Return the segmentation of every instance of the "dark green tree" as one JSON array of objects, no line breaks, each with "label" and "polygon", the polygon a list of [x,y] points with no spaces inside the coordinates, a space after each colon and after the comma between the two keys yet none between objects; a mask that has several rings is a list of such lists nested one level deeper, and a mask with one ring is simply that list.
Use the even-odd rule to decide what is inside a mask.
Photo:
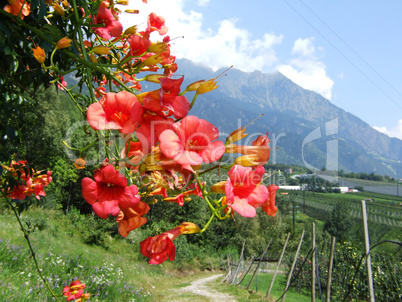
[{"label": "dark green tree", "polygon": [[324,224],[324,228],[323,230],[327,232],[332,236],[336,237],[337,241],[342,242],[347,240],[349,233],[352,224],[348,213],[343,204],[344,202],[338,201],[335,206],[331,213],[327,219]]}]

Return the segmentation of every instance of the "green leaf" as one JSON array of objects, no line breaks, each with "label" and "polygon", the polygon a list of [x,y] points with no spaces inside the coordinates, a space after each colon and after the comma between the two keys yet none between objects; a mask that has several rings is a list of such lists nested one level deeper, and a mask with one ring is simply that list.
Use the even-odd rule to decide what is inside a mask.
[{"label": "green leaf", "polygon": [[13,71],[14,73],[17,72],[19,65],[19,61],[18,60],[14,60],[13,63]]},{"label": "green leaf", "polygon": [[61,33],[57,27],[49,24],[47,24],[42,27],[42,31],[45,33],[49,33],[53,40],[53,41],[57,42],[58,41],[63,37]]},{"label": "green leaf", "polygon": [[6,128],[7,133],[7,137],[11,139],[12,138],[16,136],[16,132],[15,132],[14,128],[11,127],[7,125]]},{"label": "green leaf", "polygon": [[31,0],[31,11],[35,10],[36,7],[39,6],[40,2],[40,0]]},{"label": "green leaf", "polygon": [[9,40],[11,36],[12,36],[12,34],[8,26],[6,25],[8,24],[3,21],[0,21],[0,30],[6,35]]},{"label": "green leaf", "polygon": [[[37,19],[38,20],[42,20],[45,15],[46,15],[47,11],[47,6],[44,2],[44,0],[40,0],[40,5],[39,13]],[[39,0],[32,0],[31,4],[32,6],[34,2],[39,1]]]}]

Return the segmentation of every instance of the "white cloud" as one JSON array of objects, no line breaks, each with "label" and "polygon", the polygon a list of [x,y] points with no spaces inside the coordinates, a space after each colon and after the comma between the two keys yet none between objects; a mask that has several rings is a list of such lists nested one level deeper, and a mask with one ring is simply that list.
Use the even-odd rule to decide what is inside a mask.
[{"label": "white cloud", "polygon": [[402,141],[402,120],[399,120],[396,126],[392,128],[388,129],[385,127],[376,127],[378,126],[372,127],[378,131],[383,133],[391,137],[395,137],[401,139]]},{"label": "white cloud", "polygon": [[303,56],[308,56],[315,55],[316,50],[313,44],[313,42],[314,38],[310,37],[312,38],[302,39],[300,38],[295,41],[294,44],[292,51],[292,54],[300,54]]},{"label": "white cloud", "polygon": [[[259,70],[264,72],[278,70],[297,84],[306,89],[315,91],[328,99],[332,97],[331,92],[334,82],[326,75],[326,66],[316,57],[321,48],[315,48],[313,38],[302,39],[300,38],[295,41],[291,52],[294,58],[285,64],[280,61],[276,55],[275,46],[281,43],[284,37],[273,33],[266,33],[261,37],[253,37],[251,32],[243,28],[238,27],[236,19],[224,19],[215,24],[204,24],[202,14],[194,10],[184,11],[184,4],[191,0],[151,0],[146,4],[136,1],[133,8],[139,9],[141,15],[123,16],[125,27],[139,23],[142,27],[146,27],[146,17],[149,13],[153,12],[164,17],[169,28],[168,34],[171,38],[180,37],[173,41],[171,52],[178,58],[186,58],[195,62],[199,62],[214,69],[234,65],[235,68],[248,72]],[[206,4],[208,0],[199,0],[197,4]],[[158,36],[153,34],[152,37]]]},{"label": "white cloud", "polygon": [[210,0],[198,0],[197,3],[199,6],[204,6],[208,4]]},{"label": "white cloud", "polygon": [[[149,13],[153,12],[164,17],[169,28],[168,34],[172,38],[184,36],[185,37],[174,40],[171,50],[172,54],[180,58],[186,58],[196,62],[200,62],[214,69],[234,65],[234,67],[241,70],[250,72],[256,70],[272,70],[273,66],[279,63],[274,50],[274,45],[281,43],[284,36],[267,33],[258,38],[253,37],[250,31],[237,27],[235,19],[225,19],[216,24],[211,24],[206,29],[203,23],[203,18],[202,14],[193,10],[186,12],[183,9],[185,0],[168,1],[164,0],[151,0],[146,5],[136,2],[134,8],[139,9],[143,18],[139,20],[139,16],[123,16],[123,23],[125,27],[133,25],[129,23],[141,23],[144,27],[146,24],[146,17]],[[201,0],[197,4],[205,4],[209,1]]]},{"label": "white cloud", "polygon": [[286,64],[280,65],[277,70],[297,84],[306,89],[315,91],[331,101],[332,96],[332,89],[334,82],[326,73],[326,65],[317,58],[317,51],[313,44],[313,38],[302,39],[298,38],[294,43],[292,54],[298,56],[292,59]]}]

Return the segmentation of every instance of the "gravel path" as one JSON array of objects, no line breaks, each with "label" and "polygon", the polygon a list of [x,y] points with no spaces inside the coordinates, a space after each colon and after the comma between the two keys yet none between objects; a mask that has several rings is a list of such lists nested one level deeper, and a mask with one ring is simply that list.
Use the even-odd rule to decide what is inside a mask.
[{"label": "gravel path", "polygon": [[214,275],[209,277],[196,280],[192,282],[189,286],[181,288],[180,290],[183,291],[190,292],[194,294],[206,297],[210,299],[210,301],[215,302],[223,302],[221,301],[230,302],[236,302],[237,300],[233,297],[227,294],[221,293],[211,289],[206,286],[207,283],[215,280],[223,276],[222,274],[218,275]]}]

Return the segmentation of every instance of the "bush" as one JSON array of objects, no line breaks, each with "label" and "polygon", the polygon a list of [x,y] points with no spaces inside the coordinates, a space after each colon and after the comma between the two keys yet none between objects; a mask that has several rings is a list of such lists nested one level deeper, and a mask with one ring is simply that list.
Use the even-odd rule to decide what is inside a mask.
[{"label": "bush", "polygon": [[111,236],[118,235],[118,225],[115,221],[115,217],[110,217],[106,220],[90,214],[81,214],[76,208],[72,208],[70,212],[67,214],[67,218],[70,220],[74,227],[71,231],[72,235],[79,235],[83,239],[84,243],[89,244],[98,245],[108,249],[110,248],[111,240]]}]

